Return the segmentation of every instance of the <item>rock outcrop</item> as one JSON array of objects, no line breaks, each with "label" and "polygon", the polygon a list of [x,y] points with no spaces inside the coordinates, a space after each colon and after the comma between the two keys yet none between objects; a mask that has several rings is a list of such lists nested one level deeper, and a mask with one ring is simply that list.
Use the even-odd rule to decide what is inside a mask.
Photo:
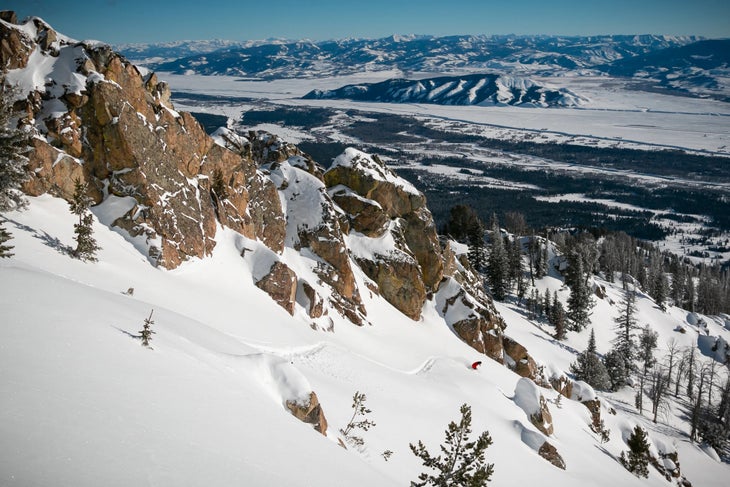
[{"label": "rock outcrop", "polygon": [[[326,172],[297,147],[265,132],[238,133],[223,127],[210,137],[190,114],[177,112],[170,100],[170,88],[153,73],[144,73],[106,45],[94,42],[78,42],[58,34],[40,19],[31,19],[21,27],[14,16],[5,12],[0,23],[0,61],[11,77],[27,80],[24,70],[40,60],[55,74],[42,85],[25,85],[19,105],[25,115],[21,120],[35,132],[29,166],[31,176],[23,188],[30,195],[52,194],[70,200],[76,179],[88,183],[89,195],[97,204],[113,196],[126,200],[110,223],[143,251],[151,264],[173,269],[192,258],[202,258],[212,254],[220,226],[230,228],[246,239],[260,242],[278,256],[267,260],[278,263],[256,278],[259,286],[292,315],[299,305],[319,328],[332,329],[332,320],[324,316],[332,309],[354,324],[367,324],[367,313],[360,293],[377,293],[412,320],[419,320],[425,303],[437,296],[439,309],[457,335],[480,352],[502,362],[502,331],[505,326],[465,258],[456,255],[448,242],[440,242],[423,194],[390,170],[378,157],[348,148]],[[292,249],[311,262],[311,273],[286,266],[285,249]],[[367,290],[358,289],[356,274],[362,269]]]},{"label": "rock outcrop", "polygon": [[[154,264],[173,269],[188,258],[209,256],[215,244],[216,220],[250,238],[258,238],[280,251],[264,229],[276,227],[275,221],[263,223],[263,211],[250,211],[251,192],[256,194],[257,209],[267,208],[276,213],[281,213],[276,189],[264,181],[253,160],[216,145],[190,114],[176,112],[169,100],[169,89],[153,75],[143,76],[138,69],[105,45],[79,42],[58,35],[40,19],[32,19],[21,29],[6,23],[0,24],[0,62],[9,69],[34,68],[28,65],[32,52],[57,68],[57,73],[67,73],[67,77],[50,80],[44,86],[27,87],[22,107],[27,114],[25,121],[37,131],[29,163],[31,177],[23,189],[29,194],[36,195],[48,192],[67,199],[72,195],[74,178],[90,183],[90,196],[98,203],[108,194],[135,198],[136,204],[125,215],[119,215],[115,224],[133,236],[145,235],[148,242],[148,257]],[[228,196],[218,207],[220,219],[216,217],[216,206],[210,194],[213,175],[220,175]]]},{"label": "rock outcrop", "polygon": [[324,180],[333,199],[340,204],[348,219],[350,228],[357,233],[355,237],[361,244],[352,245],[353,256],[368,277],[377,283],[382,296],[403,313],[415,320],[419,318],[428,292],[434,292],[443,275],[443,261],[433,219],[425,206],[425,197],[411,185],[388,169],[379,158],[353,149],[347,149],[345,153],[335,159],[331,167],[324,174]]},{"label": "rock outcrop", "polygon": [[551,435],[554,431],[552,417],[547,402],[536,384],[531,380],[527,378],[523,378],[519,380],[515,389],[514,401],[527,415],[531,423],[540,431],[547,436]]},{"label": "rock outcrop", "polygon": [[325,436],[327,435],[327,430],[328,424],[317,396],[315,392],[312,391],[307,402],[301,403],[294,401],[287,401],[286,404],[287,409],[297,418],[305,423],[312,424],[315,430]]},{"label": "rock outcrop", "polygon": [[260,280],[256,282],[256,286],[268,293],[276,303],[286,310],[289,314],[293,314],[296,300],[297,284],[297,276],[290,268],[281,262],[275,262],[268,273]]},{"label": "rock outcrop", "polygon": [[553,445],[546,441],[545,441],[538,451],[539,455],[544,458],[552,464],[563,470],[567,469],[565,463],[562,457],[557,450]]}]

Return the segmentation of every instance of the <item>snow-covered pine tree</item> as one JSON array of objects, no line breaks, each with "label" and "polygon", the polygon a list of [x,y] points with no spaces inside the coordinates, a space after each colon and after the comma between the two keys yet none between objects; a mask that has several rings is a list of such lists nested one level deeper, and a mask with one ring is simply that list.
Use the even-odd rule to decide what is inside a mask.
[{"label": "snow-covered pine tree", "polygon": [[486,486],[493,473],[493,464],[485,464],[485,451],[492,443],[491,435],[485,431],[475,441],[470,441],[469,437],[471,433],[471,407],[464,403],[460,408],[461,416],[459,423],[450,422],[445,433],[446,437],[445,443],[440,446],[442,454],[435,456],[430,454],[420,439],[417,445],[409,444],[411,451],[422,460],[424,466],[437,473],[423,473],[418,476],[419,481],[410,483],[416,487],[434,486],[443,487],[479,487]]},{"label": "snow-covered pine tree", "polygon": [[637,311],[635,299],[635,293],[633,289],[626,289],[619,306],[620,314],[613,319],[616,324],[616,337],[613,341],[613,348],[606,356],[606,366],[612,381],[614,391],[625,384],[630,375],[633,368],[633,361],[637,356],[636,345],[633,338],[635,331],[638,327],[635,316]]},{"label": "snow-covered pine tree", "polygon": [[626,384],[629,377],[629,371],[631,370],[631,366],[627,361],[623,353],[614,346],[604,357],[603,362],[611,382],[611,390],[616,391]]},{"label": "snow-covered pine tree", "polygon": [[594,331],[592,328],[587,349],[583,353],[579,354],[575,363],[571,364],[570,368],[576,379],[586,382],[596,389],[607,390],[611,388],[611,381],[604,365],[598,356]]},{"label": "snow-covered pine tree", "polygon": [[27,203],[23,195],[20,191],[20,187],[28,178],[26,167],[28,159],[25,155],[30,149],[30,133],[17,127],[16,119],[18,115],[13,106],[17,89],[6,84],[5,74],[1,74],[0,79],[0,212],[23,208]]},{"label": "snow-covered pine tree", "polygon": [[[17,90],[6,84],[5,74],[1,74],[0,79],[0,212],[4,212],[14,209],[22,209],[27,203],[20,190],[22,183],[26,181],[28,176],[26,170],[27,159],[24,155],[28,152],[30,145],[30,137],[29,133],[17,127],[14,120],[18,115],[12,106]],[[4,244],[13,237],[4,226],[4,222],[0,222],[0,257],[8,258],[15,254],[9,252],[14,247]]]},{"label": "snow-covered pine tree", "polygon": [[642,368],[639,372],[639,386],[636,393],[636,406],[640,413],[643,413],[643,405],[644,387],[649,369],[653,367],[655,362],[653,354],[654,350],[657,346],[657,333],[651,330],[648,324],[643,329],[639,337],[638,358],[642,363]]},{"label": "snow-covered pine tree", "polygon": [[88,185],[76,178],[74,194],[70,206],[71,212],[79,217],[79,222],[74,227],[75,239],[77,243],[76,247],[72,252],[73,256],[83,261],[89,261],[93,262],[97,261],[96,252],[100,249],[93,235],[93,216],[89,210],[92,200],[87,194]]},{"label": "snow-covered pine tree", "polygon": [[629,447],[628,455],[621,451],[620,459],[620,463],[631,472],[638,477],[648,477],[649,450],[650,446],[647,439],[647,433],[641,427],[637,425],[628,439],[627,444]]}]

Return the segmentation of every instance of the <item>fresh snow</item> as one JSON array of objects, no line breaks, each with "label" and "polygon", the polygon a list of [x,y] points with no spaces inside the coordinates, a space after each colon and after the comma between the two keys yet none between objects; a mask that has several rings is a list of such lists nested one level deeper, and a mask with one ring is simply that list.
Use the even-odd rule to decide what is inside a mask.
[{"label": "fresh snow", "polygon": [[[16,256],[0,261],[0,306],[3,310],[0,346],[0,479],[2,485],[271,485],[406,485],[424,470],[407,445],[420,440],[436,453],[448,421],[457,420],[461,403],[472,405],[474,433],[488,430],[494,441],[485,458],[496,465],[492,485],[667,485],[653,469],[648,480],[638,480],[618,465],[616,457],[627,448],[622,435],[636,423],[647,429],[654,445],[670,445],[678,451],[683,473],[696,485],[725,486],[730,468],[688,441],[676,407],[656,426],[629,407],[631,390],[602,396],[606,425],[614,433],[604,446],[588,429],[590,415],[583,405],[567,399],[555,408],[556,391],[541,389],[551,408],[555,433],[550,439],[567,463],[567,471],[558,470],[535,453],[542,438],[513,399],[515,389],[522,403],[520,378],[503,366],[480,355],[453,335],[434,301],[426,304],[421,321],[413,323],[373,293],[364,292],[370,325],[357,327],[333,313],[333,332],[314,331],[301,309],[292,318],[254,285],[254,268],[280,258],[293,268],[312,268],[306,257],[288,248],[281,257],[227,229],[219,229],[214,255],[204,260],[193,259],[172,272],[154,268],[125,237],[96,220],[94,231],[101,248],[97,264],[73,260],[64,252],[72,243],[74,217],[65,202],[49,196],[32,198],[28,211],[6,214]],[[509,303],[496,304],[508,325],[508,333],[526,346],[535,359],[555,373],[566,370],[587,341],[587,330],[557,345],[543,325],[530,322]],[[660,334],[660,346],[673,336],[683,345],[694,343],[696,329],[679,309],[663,313],[642,295],[638,300],[640,323],[651,322]],[[346,450],[337,445],[338,432],[352,416],[351,397],[357,391],[365,393],[375,427],[363,434],[365,446]],[[300,400],[312,390],[317,393],[330,426],[326,438],[288,414],[286,400]],[[592,315],[600,352],[606,352],[620,290],[606,284],[609,299],[599,301]],[[105,223],[130,203],[109,199],[95,214]],[[148,350],[134,337],[152,311],[154,335]],[[704,316],[710,335],[730,338],[724,324]],[[559,289],[561,281],[547,276],[538,286]],[[683,336],[673,330],[679,323],[691,331]],[[395,452],[387,463],[380,454],[387,449]],[[476,372],[468,366],[478,359],[484,363]],[[619,411],[616,417],[605,412],[609,404]],[[242,259],[241,248],[253,249]],[[356,269],[358,283],[366,280]]]}]

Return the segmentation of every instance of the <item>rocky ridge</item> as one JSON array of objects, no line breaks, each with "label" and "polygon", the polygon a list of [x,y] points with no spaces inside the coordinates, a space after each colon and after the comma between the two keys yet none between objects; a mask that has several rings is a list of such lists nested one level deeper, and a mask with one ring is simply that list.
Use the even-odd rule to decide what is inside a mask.
[{"label": "rocky ridge", "polygon": [[[239,233],[242,258],[250,251],[266,256],[266,267],[253,273],[255,283],[288,313],[306,317],[313,328],[332,332],[336,321],[365,325],[369,322],[363,295],[377,293],[408,317],[418,322],[425,304],[431,303],[454,333],[473,348],[546,388],[550,383],[522,345],[504,337],[505,325],[458,244],[439,237],[422,193],[390,170],[378,157],[350,148],[340,155],[326,172],[295,146],[265,132],[236,133],[223,127],[211,138],[190,114],[175,111],[168,87],[153,73],[144,72],[104,44],[75,41],[59,34],[38,17],[21,24],[10,13],[0,15],[0,61],[8,81],[22,88],[16,107],[24,113],[18,123],[28,125],[35,134],[28,167],[30,176],[23,189],[29,195],[49,194],[70,200],[76,179],[89,184],[89,194],[97,204],[113,200],[120,212],[109,225],[136,246],[153,265],[173,270],[189,259],[210,256],[222,226]],[[320,405],[313,400],[299,415],[325,429]],[[286,256],[293,251],[312,264],[308,270],[294,269]],[[570,389],[563,380],[558,391],[570,398]],[[600,403],[591,405],[595,415],[600,415]]]}]

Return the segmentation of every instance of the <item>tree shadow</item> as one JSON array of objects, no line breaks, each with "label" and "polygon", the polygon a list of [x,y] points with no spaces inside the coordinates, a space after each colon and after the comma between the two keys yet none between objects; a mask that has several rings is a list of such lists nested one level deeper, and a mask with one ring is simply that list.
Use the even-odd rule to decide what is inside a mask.
[{"label": "tree shadow", "polygon": [[59,238],[50,235],[44,231],[40,231],[34,228],[11,219],[5,217],[5,221],[9,222],[19,230],[29,233],[35,238],[39,239],[45,245],[55,250],[64,255],[72,255],[73,250],[70,246],[63,244]]}]

